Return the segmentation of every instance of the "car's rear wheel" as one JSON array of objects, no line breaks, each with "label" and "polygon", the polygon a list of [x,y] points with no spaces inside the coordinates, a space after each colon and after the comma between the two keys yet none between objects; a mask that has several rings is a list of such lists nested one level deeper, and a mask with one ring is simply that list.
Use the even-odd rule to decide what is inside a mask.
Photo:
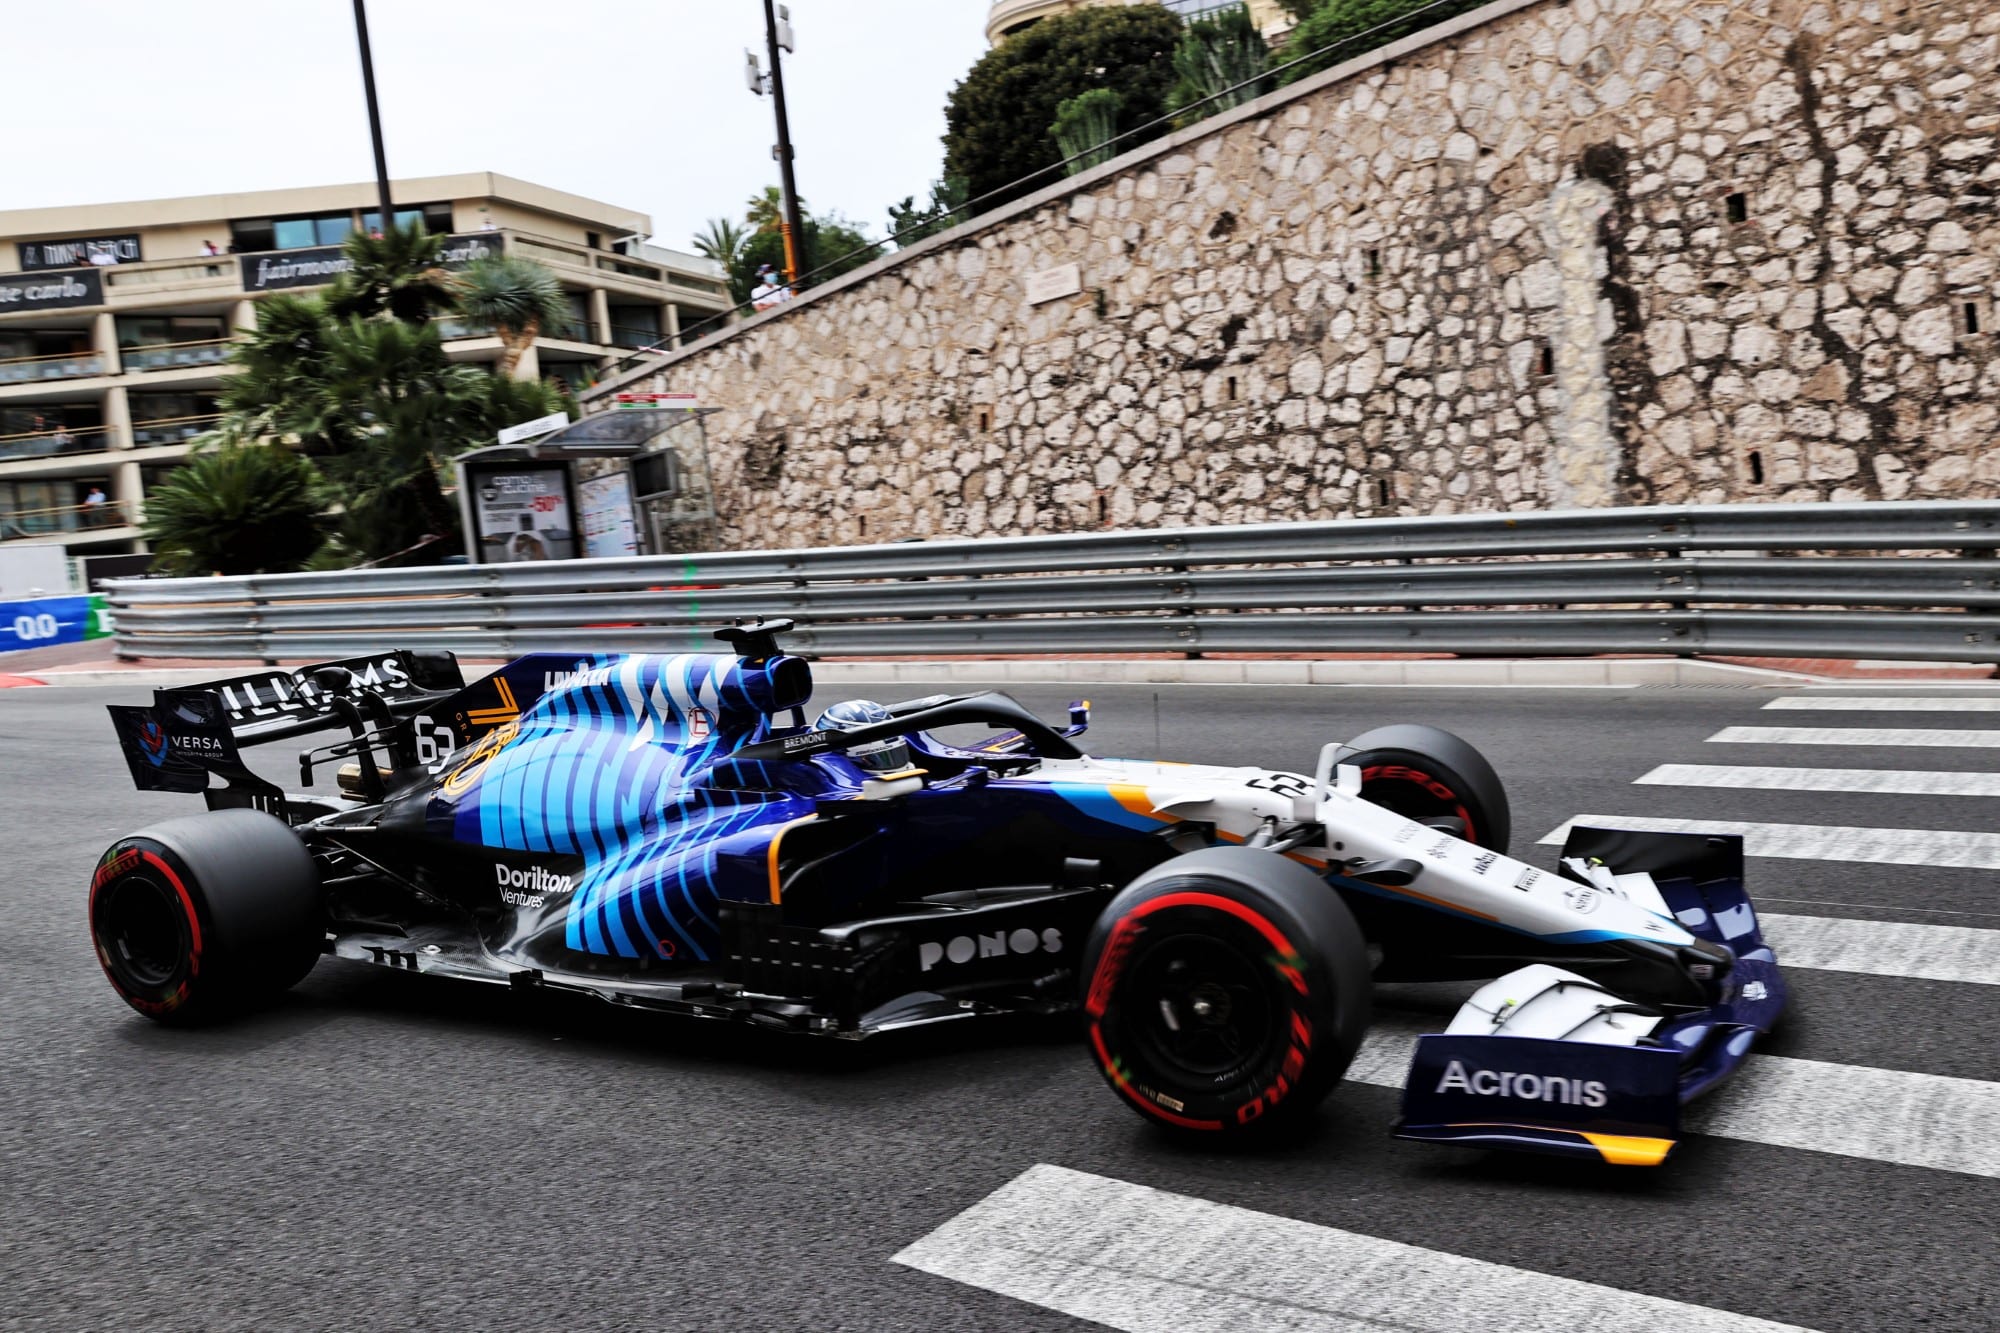
[{"label": "car's rear wheel", "polygon": [[1511,812],[1504,787],[1487,759],[1467,741],[1441,728],[1405,722],[1372,729],[1348,742],[1349,751],[1339,762],[1360,767],[1363,777],[1361,798],[1417,821],[1457,821],[1451,832],[1477,844],[1505,854],[1511,837]]},{"label": "car's rear wheel", "polygon": [[1184,855],[1143,874],[1113,899],[1094,925],[1084,956],[1086,1038],[1101,1071],[1127,1104],[1155,1123],[1192,1134],[1230,1136],[1281,1130],[1307,1117],[1340,1079],[1366,1031],[1369,965],[1361,932],[1338,894],[1307,867],[1270,852],[1224,846]]},{"label": "car's rear wheel", "polygon": [[137,1011],[164,1023],[192,1024],[227,1017],[298,983],[318,960],[324,937],[321,891],[313,861],[296,834],[278,818],[253,810],[225,810],[167,821],[115,842],[100,860],[90,889],[89,918],[98,958],[115,990]]}]

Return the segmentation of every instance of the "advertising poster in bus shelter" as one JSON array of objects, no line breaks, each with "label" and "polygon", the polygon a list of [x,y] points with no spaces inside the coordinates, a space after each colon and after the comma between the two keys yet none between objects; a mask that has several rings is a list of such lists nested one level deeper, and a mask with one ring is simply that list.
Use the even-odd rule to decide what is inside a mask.
[{"label": "advertising poster in bus shelter", "polygon": [[577,487],[584,556],[588,558],[629,556],[640,553],[628,474],[619,471],[581,481]]},{"label": "advertising poster in bus shelter", "polygon": [[478,563],[491,564],[570,559],[578,554],[567,466],[523,464],[468,469]]}]

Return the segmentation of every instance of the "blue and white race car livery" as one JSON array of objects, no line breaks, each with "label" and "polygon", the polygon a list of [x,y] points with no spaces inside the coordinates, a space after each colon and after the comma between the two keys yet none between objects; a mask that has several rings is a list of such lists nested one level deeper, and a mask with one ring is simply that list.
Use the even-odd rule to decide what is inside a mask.
[{"label": "blue and white race car livery", "polygon": [[[841,1038],[1002,1013],[1077,1013],[1089,1052],[1120,1097],[1152,1121],[1195,1136],[1261,1133],[1307,1117],[1355,1058],[1375,981],[1481,981],[1443,1031],[1418,1039],[1395,1132],[1404,1138],[1576,1154],[1618,1163],[1658,1163],[1676,1146],[1680,1107],[1730,1073],[1784,1007],[1784,985],[1744,890],[1737,840],[1578,827],[1551,872],[1510,858],[1506,795],[1482,756],[1449,732],[1403,723],[1323,748],[1315,773],[1099,758],[1079,749],[1088,705],[1053,727],[999,693],[840,703],[812,717],[809,665],[780,651],[776,622],[721,630],[730,652],[530,655],[466,686],[449,654],[402,652],[159,692],[152,707],[112,710],[139,787],[204,793],[210,812],[165,822],[112,844],[91,885],[91,920],[101,964],[128,1003],[163,1022],[212,1020],[297,981],[322,953],[430,974],[591,995],[629,1006]],[[302,782],[336,764],[339,795],[286,790],[249,772],[242,748],[331,729],[342,738],[301,755]]]}]

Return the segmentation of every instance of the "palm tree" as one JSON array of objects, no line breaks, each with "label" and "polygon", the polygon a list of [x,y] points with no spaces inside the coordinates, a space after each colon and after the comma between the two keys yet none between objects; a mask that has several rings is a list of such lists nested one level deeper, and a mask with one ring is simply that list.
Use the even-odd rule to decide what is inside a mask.
[{"label": "palm tree", "polygon": [[323,544],[327,498],[311,463],[283,447],[226,440],[219,448],[199,450],[149,491],[146,504],[146,533],[156,551],[156,563],[170,572],[185,575],[289,572],[301,568]]},{"label": "palm tree", "polygon": [[503,254],[475,260],[456,276],[454,285],[457,308],[465,322],[475,327],[492,329],[504,345],[497,373],[502,378],[511,378],[524,353],[531,347],[545,325],[561,327],[569,321],[572,312],[560,283],[549,269],[534,260]]},{"label": "palm tree", "polygon": [[450,276],[442,266],[443,236],[429,233],[419,220],[404,227],[392,227],[382,235],[352,232],[342,247],[352,267],[336,281],[326,296],[329,310],[338,318],[389,316],[407,323],[420,323],[453,307],[454,299]]},{"label": "palm tree", "polygon": [[1272,80],[1260,78],[1273,65],[1269,48],[1245,5],[1191,20],[1172,57],[1178,83],[1167,97],[1167,109],[1176,112],[1192,107],[1176,123],[1186,124],[1248,102],[1271,90]]},{"label": "palm tree", "polygon": [[294,442],[308,455],[336,452],[347,445],[353,432],[347,412],[325,392],[332,347],[337,337],[337,322],[330,318],[322,295],[278,293],[257,303],[257,325],[231,349],[230,359],[243,373],[225,378],[219,396],[231,437],[243,440],[267,439]]},{"label": "palm tree", "polygon": [[693,246],[697,253],[721,264],[726,268],[734,266],[747,239],[741,227],[731,220],[718,218],[709,220],[702,231],[693,236]]},{"label": "palm tree", "polygon": [[[784,219],[784,213],[781,188],[776,186],[768,186],[748,199],[745,220],[756,233],[779,231]],[[805,217],[807,210],[806,202],[801,198],[797,202],[801,217]]]}]

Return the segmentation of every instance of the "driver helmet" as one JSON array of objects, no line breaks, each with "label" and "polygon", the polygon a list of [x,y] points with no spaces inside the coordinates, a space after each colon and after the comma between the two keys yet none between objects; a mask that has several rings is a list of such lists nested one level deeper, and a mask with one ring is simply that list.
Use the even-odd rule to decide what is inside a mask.
[{"label": "driver helmet", "polygon": [[[896,772],[912,767],[910,750],[903,737],[895,736],[858,745],[845,751],[846,757],[871,775]],[[847,732],[893,720],[890,711],[878,702],[862,699],[843,701],[829,706],[818,718],[815,728],[822,731]]]}]

